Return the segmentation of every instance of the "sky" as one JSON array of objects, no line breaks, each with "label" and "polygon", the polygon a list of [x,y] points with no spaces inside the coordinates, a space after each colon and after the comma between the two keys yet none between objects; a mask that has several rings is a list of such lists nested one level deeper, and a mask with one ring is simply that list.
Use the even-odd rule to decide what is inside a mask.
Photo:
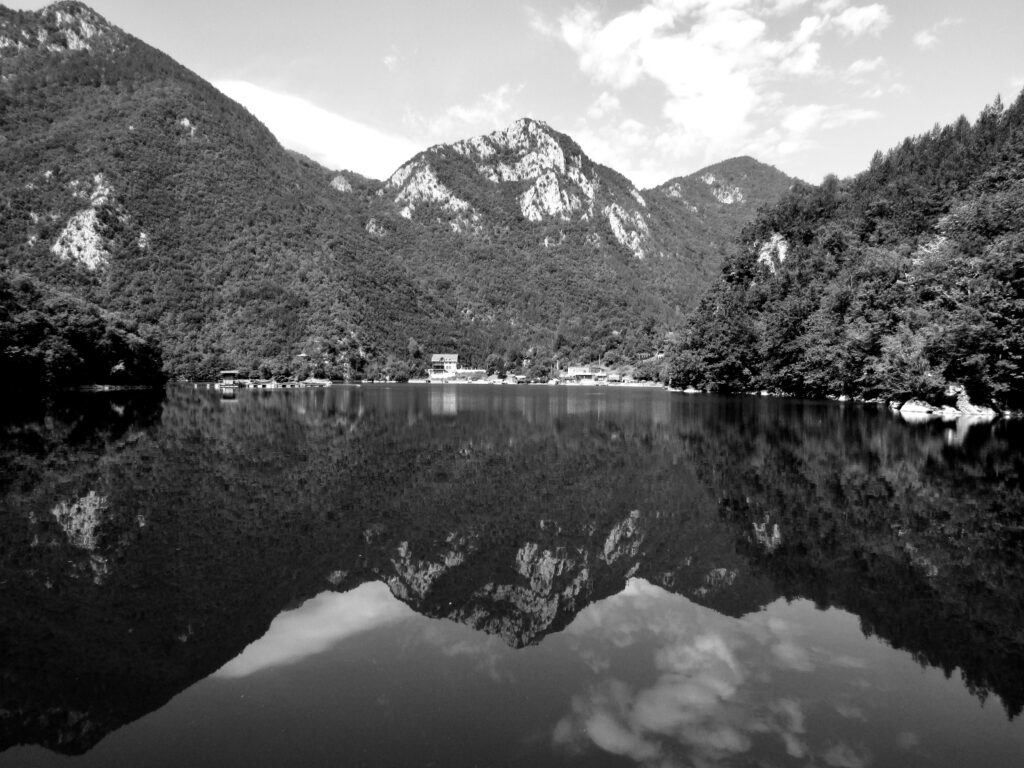
[{"label": "sky", "polygon": [[[971,120],[999,94],[1007,104],[1024,88],[1024,4],[1018,0],[888,0],[533,0],[527,3],[504,0],[178,0],[91,0],[90,5],[114,24],[168,54],[247,107],[286,145],[334,169],[348,169],[381,180],[423,148],[501,129],[521,116],[539,119],[574,138],[592,159],[612,167],[644,189],[733,156],[749,155],[814,184],[830,172],[846,177],[866,168],[873,153],[965,114]],[[46,3],[6,1],[15,8],[37,10]]]}]

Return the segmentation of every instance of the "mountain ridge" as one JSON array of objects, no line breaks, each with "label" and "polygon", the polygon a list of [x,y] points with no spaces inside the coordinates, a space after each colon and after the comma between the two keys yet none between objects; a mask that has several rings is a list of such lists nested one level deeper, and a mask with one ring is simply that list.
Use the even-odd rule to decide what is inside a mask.
[{"label": "mountain ridge", "polygon": [[1,153],[10,172],[0,183],[0,202],[10,213],[0,225],[1,271],[67,292],[138,325],[142,336],[157,340],[166,375],[206,379],[222,368],[242,368],[262,375],[315,373],[340,378],[400,378],[422,370],[429,351],[459,351],[466,363],[481,366],[492,355],[501,369],[545,371],[570,362],[624,364],[653,354],[680,325],[722,259],[734,231],[714,232],[684,212],[651,201],[624,176],[591,160],[573,139],[541,121],[525,118],[490,134],[426,148],[382,181],[323,167],[283,147],[249,112],[181,65],[115,26],[80,2],[61,2],[37,12],[0,11]]}]

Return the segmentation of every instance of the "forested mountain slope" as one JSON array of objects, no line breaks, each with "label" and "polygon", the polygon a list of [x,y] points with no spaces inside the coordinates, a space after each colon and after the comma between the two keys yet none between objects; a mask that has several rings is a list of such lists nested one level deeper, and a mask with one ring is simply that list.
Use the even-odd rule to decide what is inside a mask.
[{"label": "forested mountain slope", "polygon": [[[27,277],[137,324],[139,335],[157,340],[167,374],[203,378],[226,366],[280,374],[311,365],[328,376],[357,376],[414,369],[429,351],[458,351],[466,362],[480,365],[492,354],[503,365],[637,358],[652,353],[679,324],[721,259],[724,234],[709,240],[706,227],[690,210],[648,199],[618,173],[593,163],[569,137],[528,118],[496,133],[430,149],[407,162],[386,183],[327,169],[281,147],[262,124],[202,79],[77,2],[64,1],[34,13],[0,9],[0,215],[0,267],[12,281]],[[746,199],[767,202],[778,196],[774,187],[765,196],[748,189]]]},{"label": "forested mountain slope", "polygon": [[[138,320],[143,330],[158,336],[169,373],[204,376],[226,363],[285,366],[308,340],[322,337],[359,349],[361,334],[385,344],[398,322],[416,330],[429,325],[434,309],[401,267],[385,255],[338,203],[339,192],[303,161],[284,151],[260,123],[208,84],[158,52],[112,26],[80,3],[59,3],[38,13],[1,12],[0,136],[5,171],[0,198],[4,211],[0,235],[6,269],[30,275]],[[386,303],[398,317],[380,317],[375,308]]]},{"label": "forested mountain slope", "polygon": [[672,358],[670,378],[677,383],[723,390],[765,389],[807,395],[844,395],[901,400],[922,396],[936,402],[961,398],[1019,409],[1024,400],[1024,95],[1006,109],[998,99],[972,124],[966,118],[908,140],[886,153],[876,153],[868,170],[847,181],[829,177],[820,187],[800,185],[746,228],[736,254],[725,263],[720,278],[695,311],[686,341]]}]

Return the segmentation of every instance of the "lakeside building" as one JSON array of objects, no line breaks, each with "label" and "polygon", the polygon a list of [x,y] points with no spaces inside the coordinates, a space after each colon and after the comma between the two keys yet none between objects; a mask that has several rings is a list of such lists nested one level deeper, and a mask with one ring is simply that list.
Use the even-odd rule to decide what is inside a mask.
[{"label": "lakeside building", "polygon": [[608,380],[608,374],[603,368],[596,366],[569,366],[563,378],[566,382],[573,383],[606,383]]},{"label": "lakeside building", "polygon": [[485,369],[474,369],[460,368],[458,364],[458,354],[432,354],[429,375],[429,380],[434,381],[461,380],[476,380],[485,378],[486,374]]},{"label": "lakeside building", "polygon": [[458,354],[433,354],[431,357],[431,363],[430,374],[433,376],[439,374],[454,374],[458,368]]}]

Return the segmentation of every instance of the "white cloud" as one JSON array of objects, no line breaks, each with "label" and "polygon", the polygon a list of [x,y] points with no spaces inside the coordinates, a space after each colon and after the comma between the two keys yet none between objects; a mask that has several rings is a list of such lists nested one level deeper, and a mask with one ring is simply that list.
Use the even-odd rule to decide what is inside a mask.
[{"label": "white cloud", "polygon": [[389,53],[388,55],[384,56],[383,61],[386,68],[390,71],[394,71],[399,63],[399,59],[397,55],[393,53]]},{"label": "white cloud", "polygon": [[855,76],[863,75],[878,70],[884,63],[884,57],[880,56],[870,59],[859,59],[850,64],[847,70],[848,73]]},{"label": "white cloud", "polygon": [[769,11],[774,14],[782,15],[807,4],[810,0],[775,0],[769,7]]},{"label": "white cloud", "polygon": [[826,109],[822,104],[810,104],[796,109],[789,113],[782,122],[783,127],[791,133],[802,134],[819,127]]},{"label": "white cloud", "polygon": [[[791,103],[804,81],[837,76],[822,61],[825,35],[836,33],[849,36],[876,34],[890,22],[889,13],[881,3],[851,7],[845,1],[827,0],[813,5],[801,0],[779,0],[769,3],[746,0],[649,0],[642,7],[607,18],[593,8],[580,5],[549,23],[536,11],[531,11],[531,25],[537,32],[559,39],[576,54],[579,69],[603,89],[588,111],[588,123],[575,129],[589,152],[596,151],[602,161],[620,170],[642,185],[660,183],[673,174],[665,166],[687,162],[691,168],[734,155],[761,152],[767,161],[807,146],[807,136],[788,126],[802,127],[801,115],[791,116],[801,105]],[[665,89],[658,120],[648,120],[648,142],[643,155],[622,138],[621,125],[610,120],[612,96],[617,92],[652,83]],[[843,108],[823,104],[816,127],[837,121]],[[863,74],[880,65],[880,60],[864,59],[854,65],[850,73]],[[652,161],[650,146],[657,150],[657,159]]]},{"label": "white cloud", "polygon": [[862,94],[865,98],[876,99],[886,95],[897,95],[908,92],[907,86],[897,82],[886,86],[882,85],[873,86]]},{"label": "white cloud", "polygon": [[840,128],[851,123],[874,119],[880,116],[876,111],[839,105],[809,104],[790,109],[781,119],[778,128],[764,131],[753,146],[755,154],[766,156],[787,156],[808,150],[818,144],[817,135],[824,131]]},{"label": "white cloud", "polygon": [[238,678],[271,668],[294,663],[328,649],[343,639],[413,615],[412,610],[393,597],[386,586],[379,582],[369,582],[349,592],[342,594],[325,592],[307,601],[297,609],[285,612],[275,618],[263,637],[246,647],[241,654],[223,666],[215,675],[221,677]]},{"label": "white cloud", "polygon": [[916,46],[923,49],[928,49],[933,47],[938,44],[939,38],[934,33],[929,30],[922,30],[913,35],[913,41]]},{"label": "white cloud", "polygon": [[834,22],[843,33],[852,36],[859,36],[865,34],[878,34],[891,23],[891,16],[883,4],[874,4],[866,6],[848,7],[835,17]]},{"label": "white cloud", "polygon": [[376,178],[386,178],[396,168],[423,148],[403,137],[390,134],[322,108],[300,97],[275,91],[244,81],[221,80],[213,83],[219,90],[245,107],[269,129],[283,146],[302,153],[332,169],[347,169]]},{"label": "white cloud", "polygon": [[621,106],[620,101],[616,96],[604,90],[587,110],[588,116],[593,119],[599,119],[611,112],[618,110]]},{"label": "white cloud", "polygon": [[415,131],[426,134],[432,142],[451,142],[471,136],[490,132],[503,127],[519,116],[515,112],[513,97],[521,90],[521,86],[515,87],[505,84],[489,92],[482,94],[472,103],[452,105],[436,116],[429,117],[410,112],[405,115],[405,122]]},{"label": "white cloud", "polygon": [[954,17],[946,17],[926,28],[915,33],[912,39],[915,45],[923,50],[927,50],[935,47],[941,41],[937,31],[962,23],[962,19]]},{"label": "white cloud", "polygon": [[555,25],[551,24],[543,14],[535,8],[531,6],[527,6],[524,8],[530,28],[542,35],[552,37],[557,35],[557,29]]}]

